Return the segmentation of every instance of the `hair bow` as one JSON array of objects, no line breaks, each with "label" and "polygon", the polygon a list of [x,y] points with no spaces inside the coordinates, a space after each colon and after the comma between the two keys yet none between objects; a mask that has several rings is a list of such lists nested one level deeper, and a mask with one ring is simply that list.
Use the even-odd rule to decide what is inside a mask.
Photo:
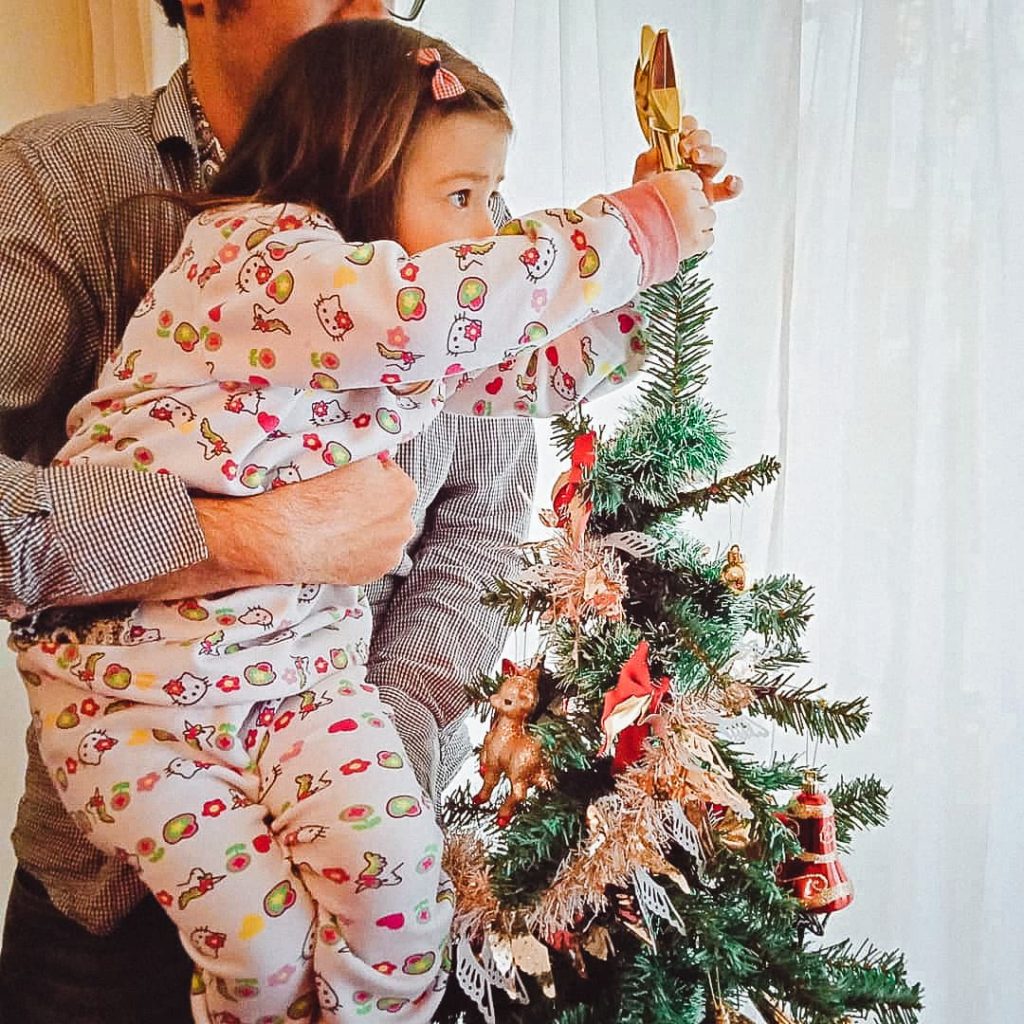
[{"label": "hair bow", "polygon": [[417,63],[432,70],[431,86],[434,99],[440,101],[454,98],[465,93],[465,88],[458,77],[451,71],[441,66],[441,57],[439,52],[435,47],[420,48],[416,54]]}]

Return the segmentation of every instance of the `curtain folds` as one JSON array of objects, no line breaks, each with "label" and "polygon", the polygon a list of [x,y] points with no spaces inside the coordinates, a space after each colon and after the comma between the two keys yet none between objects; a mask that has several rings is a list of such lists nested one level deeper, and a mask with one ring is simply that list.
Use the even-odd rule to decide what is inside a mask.
[{"label": "curtain folds", "polygon": [[[848,747],[807,752],[838,775],[878,774],[893,787],[889,826],[859,836],[847,865],[858,891],[854,904],[829,924],[829,939],[862,938],[905,949],[913,975],[924,982],[929,1024],[1011,1018],[1024,1003],[1021,863],[1024,859],[1021,669],[1014,639],[1023,613],[1020,446],[1024,437],[1024,200],[1015,181],[1024,162],[1024,9],[1010,0],[637,0],[497,0],[482,11],[474,0],[431,0],[421,22],[476,57],[507,89],[518,128],[507,175],[513,212],[575,200],[626,183],[641,137],[633,114],[631,82],[641,23],[670,27],[688,107],[711,130],[748,186],[742,198],[720,209],[715,251],[706,265],[715,285],[713,398],[733,429],[735,467],[776,451],[786,467],[779,485],[747,506],[696,526],[710,544],[740,543],[754,573],[792,571],[818,587],[809,671],[840,697],[867,694],[875,716],[864,739]],[[543,453],[542,502],[557,470]]]}]

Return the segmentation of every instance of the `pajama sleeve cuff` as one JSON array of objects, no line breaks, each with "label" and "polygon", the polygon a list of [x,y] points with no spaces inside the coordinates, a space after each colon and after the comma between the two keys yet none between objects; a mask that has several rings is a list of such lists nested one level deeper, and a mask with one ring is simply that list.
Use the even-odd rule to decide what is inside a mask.
[{"label": "pajama sleeve cuff", "polygon": [[648,180],[611,194],[607,198],[622,214],[633,237],[639,248],[643,269],[642,289],[671,279],[677,274],[681,256],[679,239],[667,205],[658,189]]}]

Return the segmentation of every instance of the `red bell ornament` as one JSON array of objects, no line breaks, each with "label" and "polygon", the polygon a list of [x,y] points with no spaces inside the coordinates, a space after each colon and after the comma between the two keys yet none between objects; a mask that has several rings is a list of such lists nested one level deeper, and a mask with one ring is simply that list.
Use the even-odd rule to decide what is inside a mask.
[{"label": "red bell ornament", "polygon": [[833,804],[813,774],[808,774],[801,790],[778,817],[799,839],[802,852],[782,863],[778,868],[777,879],[782,888],[789,889],[807,911],[817,914],[827,914],[845,908],[853,900],[853,887],[838,857]]}]

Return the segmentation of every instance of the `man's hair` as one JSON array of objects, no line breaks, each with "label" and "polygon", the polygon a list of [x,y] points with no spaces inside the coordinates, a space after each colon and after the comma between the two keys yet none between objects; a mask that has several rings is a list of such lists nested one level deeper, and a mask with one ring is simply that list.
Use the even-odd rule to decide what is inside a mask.
[{"label": "man's hair", "polygon": [[163,11],[169,25],[173,27],[184,28],[184,15],[183,11],[182,0],[157,0]]},{"label": "man's hair", "polygon": [[[183,5],[183,0],[157,0],[165,15],[167,22],[171,27],[184,28],[185,24]],[[232,14],[243,12],[248,0],[213,0],[216,18],[222,21]]]},{"label": "man's hair", "polygon": [[[251,197],[265,203],[296,202],[316,207],[327,214],[344,237],[354,241],[394,238],[396,200],[406,157],[415,134],[431,119],[468,111],[484,114],[510,132],[512,127],[502,90],[486,73],[443,41],[423,36],[422,32],[384,20],[372,19],[326,24],[295,40],[276,61],[258,93],[239,136],[203,205]],[[436,101],[431,90],[432,70],[417,63],[416,51],[423,46],[438,49],[442,65],[460,79],[466,91],[456,98]]]}]

